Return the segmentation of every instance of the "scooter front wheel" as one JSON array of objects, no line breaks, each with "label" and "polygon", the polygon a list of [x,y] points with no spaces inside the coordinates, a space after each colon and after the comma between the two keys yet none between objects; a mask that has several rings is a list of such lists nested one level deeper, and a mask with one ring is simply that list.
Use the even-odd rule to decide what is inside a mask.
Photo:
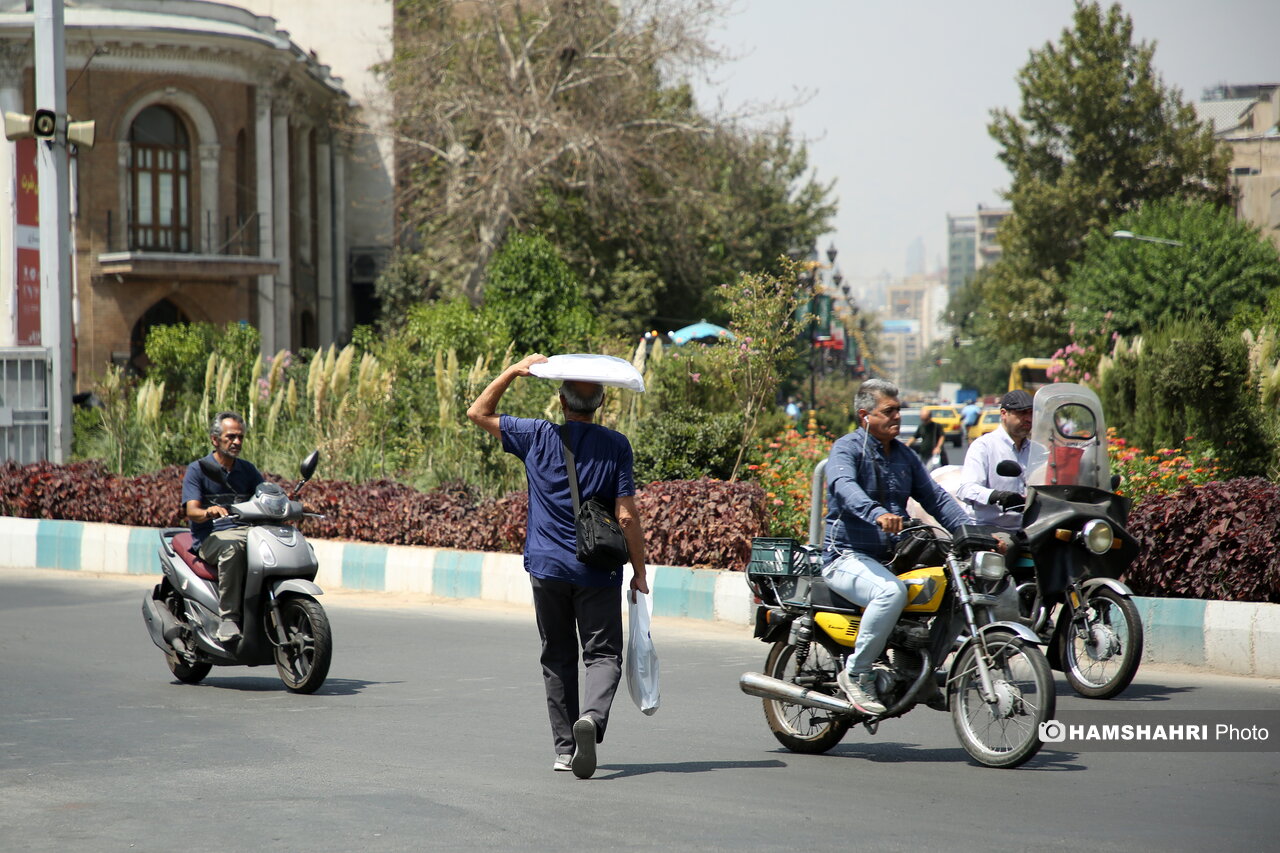
[{"label": "scooter front wheel", "polygon": [[[275,660],[278,673],[288,691],[306,694],[315,692],[323,683],[329,670],[332,656],[332,635],[326,613],[318,601],[309,596],[291,595],[278,601],[285,642],[275,648]],[[273,639],[278,635],[270,632]]]},{"label": "scooter front wheel", "polygon": [[1061,618],[1067,621],[1062,630],[1060,656],[1066,678],[1073,690],[1085,698],[1108,699],[1120,694],[1132,682],[1140,663],[1143,646],[1143,628],[1137,608],[1130,598],[1105,587],[1092,591],[1085,605],[1087,616],[1082,625],[1077,625],[1068,609]]}]

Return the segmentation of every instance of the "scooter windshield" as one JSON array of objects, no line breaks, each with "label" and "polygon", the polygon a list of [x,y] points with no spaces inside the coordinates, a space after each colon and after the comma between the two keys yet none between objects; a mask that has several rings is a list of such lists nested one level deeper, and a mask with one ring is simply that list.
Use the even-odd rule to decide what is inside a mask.
[{"label": "scooter windshield", "polygon": [[1033,421],[1030,436],[1031,446],[1027,483],[1031,486],[1078,485],[1110,491],[1110,471],[1106,430],[1101,404],[1096,394],[1089,388],[1073,383],[1056,383],[1042,387],[1036,392],[1033,403]]}]

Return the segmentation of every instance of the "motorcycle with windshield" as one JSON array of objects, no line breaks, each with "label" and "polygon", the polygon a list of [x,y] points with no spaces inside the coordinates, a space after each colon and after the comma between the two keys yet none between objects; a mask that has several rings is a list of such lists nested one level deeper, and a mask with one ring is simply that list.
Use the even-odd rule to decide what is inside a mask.
[{"label": "motorcycle with windshield", "polygon": [[[883,715],[868,716],[849,702],[835,680],[856,643],[863,608],[833,592],[819,575],[820,548],[787,539],[757,538],[746,576],[758,600],[754,636],[770,645],[763,672],[747,672],[739,679],[742,692],[762,698],[766,720],[776,739],[786,748],[800,753],[822,753],[834,747],[856,723],[874,735],[883,721],[901,716],[920,705],[951,713],[956,734],[967,753],[984,766],[1010,768],[1023,764],[1040,750],[1039,726],[1053,718],[1055,707],[1054,681],[1036,634],[1018,621],[1017,595],[995,538],[982,528],[966,527],[948,541],[946,530],[913,521],[903,531],[892,568],[908,589],[908,603],[889,636],[885,652],[873,667],[878,694],[887,707]],[[814,474],[815,516],[821,515],[823,460]],[[820,524],[811,524],[811,541],[817,541]]]},{"label": "motorcycle with windshield", "polygon": [[[275,483],[263,482],[252,496],[227,494],[212,496],[211,502],[228,508],[229,515],[217,525],[247,526],[247,571],[244,586],[242,638],[237,642],[220,643],[215,637],[220,621],[217,567],[205,563],[191,548],[192,536],[187,527],[161,529],[159,556],[163,578],[144,598],[142,611],[151,639],[164,653],[171,672],[181,683],[194,684],[203,680],[214,666],[256,666],[274,663],[286,689],[296,693],[313,693],[325,682],[332,658],[332,635],[327,615],[315,597],[323,592],[314,582],[319,567],[314,550],[295,525],[304,517],[312,517],[296,499],[318,464],[319,452],[314,450],[300,465],[301,480],[290,495]],[[227,486],[222,468],[207,457],[200,464],[210,479]]]},{"label": "motorcycle with windshield", "polygon": [[[1020,536],[1029,557],[1012,569],[1018,586],[1022,619],[1048,644],[1050,665],[1062,670],[1070,686],[1082,696],[1107,700],[1128,687],[1137,672],[1143,649],[1143,625],[1130,588],[1119,579],[1138,554],[1138,543],[1125,527],[1131,502],[1114,491],[1119,483],[1110,476],[1106,429],[1100,400],[1091,389],[1072,383],[1057,383],[1040,388],[1034,397],[1027,479],[1027,498]],[[1002,462],[996,471],[1007,477],[1022,473],[1016,462]]]}]

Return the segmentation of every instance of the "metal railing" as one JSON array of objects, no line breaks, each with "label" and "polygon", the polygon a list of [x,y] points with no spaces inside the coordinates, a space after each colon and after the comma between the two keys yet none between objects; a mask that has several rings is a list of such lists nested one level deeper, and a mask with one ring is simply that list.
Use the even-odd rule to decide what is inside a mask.
[{"label": "metal railing", "polygon": [[49,423],[49,352],[44,347],[0,347],[0,460],[12,460],[22,465],[48,459]]},{"label": "metal railing", "polygon": [[[255,213],[242,217],[223,216],[220,222],[208,213],[198,229],[185,225],[137,222],[133,211],[125,209],[123,219],[116,210],[107,209],[105,213],[105,252],[143,252],[260,257],[259,216]],[[178,211],[173,211],[168,223],[179,222]]]}]

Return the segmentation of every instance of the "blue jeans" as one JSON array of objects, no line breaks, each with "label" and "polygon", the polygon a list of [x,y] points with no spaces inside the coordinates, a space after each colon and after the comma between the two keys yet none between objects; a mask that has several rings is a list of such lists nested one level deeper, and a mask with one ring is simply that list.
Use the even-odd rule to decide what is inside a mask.
[{"label": "blue jeans", "polygon": [[890,633],[907,602],[906,586],[889,568],[867,555],[854,552],[838,558],[823,570],[823,575],[829,587],[840,595],[864,608],[853,652],[848,659],[846,669],[852,676],[867,673],[885,648]]}]

